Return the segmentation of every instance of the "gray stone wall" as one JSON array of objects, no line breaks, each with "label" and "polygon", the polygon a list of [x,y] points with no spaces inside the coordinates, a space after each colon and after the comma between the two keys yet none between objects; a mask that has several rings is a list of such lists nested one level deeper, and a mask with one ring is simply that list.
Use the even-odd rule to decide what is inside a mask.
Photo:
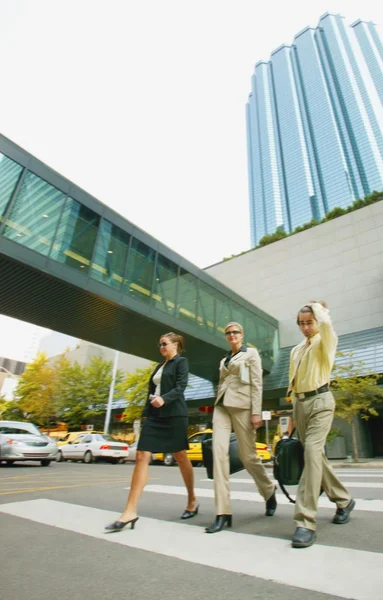
[{"label": "gray stone wall", "polygon": [[296,314],[300,307],[310,300],[326,300],[330,308],[335,328],[339,335],[383,326],[383,201],[347,214],[323,224],[225,262],[206,268],[208,273],[280,321],[280,346],[284,347],[299,343],[301,335],[295,323]]}]

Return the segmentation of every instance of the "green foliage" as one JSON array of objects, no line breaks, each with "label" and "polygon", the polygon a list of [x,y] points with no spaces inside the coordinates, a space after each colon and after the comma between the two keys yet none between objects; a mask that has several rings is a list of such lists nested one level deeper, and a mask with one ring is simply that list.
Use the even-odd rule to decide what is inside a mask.
[{"label": "green foliage", "polygon": [[350,210],[339,207],[335,207],[335,208],[328,212],[325,217],[321,222],[326,222],[335,218],[342,216],[348,212]]},{"label": "green foliage", "polygon": [[339,429],[335,428],[331,428],[327,436],[326,441],[329,445],[330,444],[338,437],[342,435],[342,433]]},{"label": "green foliage", "polygon": [[19,410],[27,419],[42,427],[47,427],[56,420],[56,413],[54,401],[55,392],[57,381],[56,372],[49,363],[48,359],[44,353],[40,353],[32,363],[28,364],[24,372],[19,378],[17,387],[15,391],[16,403],[14,406],[15,411]]},{"label": "green foliage", "polygon": [[332,387],[336,400],[336,405],[335,414],[350,423],[352,427],[353,451],[355,463],[358,461],[358,451],[356,433],[356,420],[359,416],[363,419],[367,420],[372,416],[378,416],[378,413],[374,407],[378,402],[383,402],[383,390],[378,384],[380,374],[373,372],[368,372],[364,361],[353,361],[353,353],[347,353],[337,352],[338,360],[334,369],[334,378],[332,382]]},{"label": "green foliage", "polygon": [[138,369],[133,373],[127,375],[122,385],[120,386],[123,391],[123,397],[127,400],[128,404],[123,413],[122,421],[130,423],[135,419],[140,417],[143,409],[147,400],[149,379],[154,368],[154,364],[152,364],[147,367],[142,369]]},{"label": "green foliage", "polygon": [[0,397],[0,416],[1,420],[7,420],[24,421],[25,419],[23,412],[22,412],[18,402],[14,400],[8,402],[4,397]]},{"label": "green foliage", "polygon": [[[56,365],[58,372],[58,380],[55,401],[58,418],[66,423],[69,429],[75,430],[87,423],[93,423],[97,429],[102,427],[112,378],[112,362],[104,360],[98,356],[92,358],[89,364],[83,367],[76,362],[72,364],[65,355],[60,357]],[[117,371],[115,385],[115,391],[114,398],[119,397],[118,387],[123,379],[122,371]]]},{"label": "green foliage", "polygon": [[277,229],[275,233],[263,236],[260,240],[258,246],[259,247],[261,247],[269,244],[273,242],[278,241],[286,237],[287,237],[287,235],[285,231],[281,229]]},{"label": "green foliage", "polygon": [[230,260],[251,251],[280,240],[286,237],[290,236],[331,220],[348,213],[354,211],[379,201],[383,200],[383,191],[378,192],[374,191],[363,199],[357,199],[347,208],[336,207],[329,211],[321,221],[317,221],[314,219],[307,223],[297,227],[290,233],[286,234],[283,229],[278,228],[275,233],[263,236],[260,240],[258,246],[229,257],[224,258],[223,262]]},{"label": "green foliage", "polygon": [[[0,403],[1,415],[3,419],[26,420],[33,422],[41,427],[46,428],[59,421],[65,422],[69,429],[75,430],[86,424],[92,423],[97,427],[102,427],[112,378],[112,362],[104,360],[100,357],[93,357],[89,364],[82,368],[77,362],[71,363],[65,354],[50,362],[44,354],[39,354],[33,362],[29,364],[19,380],[15,393],[16,401]],[[121,397],[122,393],[119,387],[124,380],[122,371],[117,371],[114,398]]]},{"label": "green foliage", "polygon": [[302,225],[295,228],[291,235],[294,233],[298,233],[305,230],[309,229],[319,224],[320,222],[314,219],[311,220],[311,221],[307,223]]}]

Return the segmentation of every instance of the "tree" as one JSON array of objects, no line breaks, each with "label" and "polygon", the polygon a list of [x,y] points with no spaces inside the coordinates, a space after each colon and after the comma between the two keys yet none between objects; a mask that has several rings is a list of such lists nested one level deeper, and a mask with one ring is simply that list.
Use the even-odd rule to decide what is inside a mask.
[{"label": "tree", "polygon": [[353,361],[353,352],[347,353],[338,352],[337,355],[340,359],[336,364],[334,370],[335,377],[332,382],[332,386],[336,400],[336,404],[335,415],[345,420],[351,425],[352,433],[353,456],[354,462],[358,462],[359,458],[356,431],[356,425],[358,416],[367,421],[371,416],[378,416],[378,413],[374,407],[378,402],[383,402],[383,389],[376,384],[381,376],[377,373],[368,371],[366,364],[362,361]]},{"label": "tree", "polygon": [[121,421],[130,423],[141,416],[142,411],[145,405],[147,398],[149,380],[154,368],[154,362],[147,367],[138,369],[133,374],[128,374],[120,386],[121,391],[128,404],[123,413]]},{"label": "tree", "polygon": [[55,395],[57,379],[55,370],[49,362],[47,356],[43,353],[39,353],[34,361],[27,366],[24,372],[20,377],[15,392],[16,402],[12,408],[18,408],[25,418],[44,428],[48,428],[51,423],[56,421]]},{"label": "tree", "polygon": [[6,400],[4,396],[0,396],[0,416],[1,420],[7,420],[24,421],[25,419],[24,415],[21,410],[18,401],[12,400]]},{"label": "tree", "polygon": [[[66,422],[69,429],[78,429],[83,425],[87,423],[102,425],[106,409],[112,377],[112,362],[104,360],[98,356],[92,358],[89,364],[83,367],[76,362],[72,364],[64,355],[57,366],[59,370],[56,398],[56,405],[59,418]],[[119,395],[118,387],[123,379],[122,371],[117,371],[116,378],[115,397]]]}]

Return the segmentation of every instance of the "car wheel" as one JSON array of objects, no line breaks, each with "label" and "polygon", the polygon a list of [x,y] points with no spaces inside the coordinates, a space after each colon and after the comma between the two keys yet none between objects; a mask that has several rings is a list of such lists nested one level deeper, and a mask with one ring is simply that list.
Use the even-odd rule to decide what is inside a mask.
[{"label": "car wheel", "polygon": [[172,454],[171,453],[167,453],[166,455],[165,453],[164,459],[163,461],[166,466],[173,466],[175,463],[176,462]]},{"label": "car wheel", "polygon": [[92,451],[86,451],[85,456],[84,454],[83,462],[87,464],[89,464],[93,462],[93,456],[91,452]]},{"label": "car wheel", "polygon": [[13,465],[14,461],[6,461],[6,463],[5,463],[7,467],[9,467]]},{"label": "car wheel", "polygon": [[51,461],[47,459],[43,459],[45,460],[41,460],[41,466],[46,467],[50,465]]},{"label": "car wheel", "polygon": [[59,451],[56,457],[56,462],[63,462],[64,460],[63,453],[60,451]]}]

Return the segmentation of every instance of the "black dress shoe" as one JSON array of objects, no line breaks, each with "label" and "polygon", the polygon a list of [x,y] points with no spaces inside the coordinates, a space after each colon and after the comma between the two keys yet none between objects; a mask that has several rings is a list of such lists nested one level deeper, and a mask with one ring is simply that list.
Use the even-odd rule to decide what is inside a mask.
[{"label": "black dress shoe", "polygon": [[208,527],[205,528],[205,532],[208,533],[215,533],[221,531],[225,525],[228,527],[232,527],[232,515],[217,515],[214,523]]},{"label": "black dress shoe", "polygon": [[301,527],[297,527],[293,536],[292,541],[292,547],[298,548],[309,547],[315,542],[316,538],[316,532],[312,530],[305,528]]},{"label": "black dress shoe", "polygon": [[265,515],[268,516],[273,516],[277,507],[276,491],[276,487],[273,493],[270,498],[266,501],[266,510]]},{"label": "black dress shoe", "polygon": [[186,509],[183,513],[180,518],[184,520],[187,519],[189,519],[193,517],[198,514],[199,506],[201,505],[197,504],[194,510],[195,511],[191,511]]},{"label": "black dress shoe", "polygon": [[335,515],[332,521],[332,523],[337,524],[343,524],[347,523],[350,519],[350,514],[353,509],[354,509],[355,505],[356,504],[354,499],[351,499],[349,503],[346,507],[342,508],[337,508]]},{"label": "black dress shoe", "polygon": [[105,527],[105,530],[109,533],[121,531],[125,526],[129,524],[131,525],[131,529],[134,529],[135,523],[138,521],[139,517],[130,520],[126,522],[120,521],[116,521]]}]

